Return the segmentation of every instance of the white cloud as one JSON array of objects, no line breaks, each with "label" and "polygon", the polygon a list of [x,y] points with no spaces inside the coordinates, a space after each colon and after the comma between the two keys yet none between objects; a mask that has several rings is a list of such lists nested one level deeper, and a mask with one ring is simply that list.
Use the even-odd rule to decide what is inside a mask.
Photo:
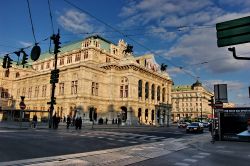
[{"label": "white cloud", "polygon": [[74,33],[88,33],[93,32],[94,28],[93,24],[91,23],[91,19],[85,14],[71,9],[62,14],[58,19],[58,23],[64,28],[69,31],[73,32]]},{"label": "white cloud", "polygon": [[169,31],[168,32],[165,28],[152,26],[148,28],[147,31],[149,32],[145,32],[150,34],[151,34],[151,35],[166,41],[171,41],[175,39],[176,39],[177,35],[177,33]]},{"label": "white cloud", "polygon": [[19,44],[23,46],[21,47],[25,47],[32,46],[34,43],[22,41],[19,41]]},{"label": "white cloud", "polygon": [[205,80],[204,82],[211,87],[212,87],[216,84],[227,84],[227,88],[231,90],[238,90],[243,88],[244,87],[245,87],[244,83],[243,83],[240,81],[224,80]]},{"label": "white cloud", "polygon": [[[125,6],[122,9],[120,15],[121,16],[126,18],[123,24],[125,26],[131,26],[137,24],[142,24],[144,25],[150,22],[157,22],[161,24],[164,22],[168,22],[168,17],[170,22],[171,21],[175,21],[176,19],[169,19],[174,17],[183,18],[184,21],[188,12],[192,14],[197,11],[207,7],[211,7],[214,5],[208,0],[203,0],[201,4],[199,0],[194,0],[190,1],[188,0],[184,0],[176,2],[175,0],[142,0],[144,1],[140,1],[137,3],[129,3]],[[200,14],[195,14],[197,18],[198,18],[202,20],[201,16],[198,15]],[[177,19],[177,23],[180,25],[180,19]]]},{"label": "white cloud", "polygon": [[[144,25],[147,32],[151,32],[151,36],[157,38],[170,42],[178,39],[164,55],[168,58],[171,57],[185,57],[186,64],[193,63],[197,63],[206,61],[210,62],[203,66],[209,71],[215,73],[221,73],[234,71],[249,68],[250,67],[246,61],[239,61],[234,59],[229,51],[225,48],[217,48],[217,40],[215,24],[224,21],[238,18],[250,15],[250,13],[227,13],[226,9],[219,6],[218,3],[211,0],[205,0],[201,2],[198,0],[183,0],[177,2],[173,0],[143,0],[141,1],[134,1],[127,4],[122,10],[120,16],[124,17],[123,26],[129,26]],[[237,54],[247,54],[247,46],[237,46]],[[240,2],[235,3],[235,5],[250,4],[240,0]],[[206,27],[206,25],[210,25],[210,27]],[[219,4],[223,3],[221,0]]]},{"label": "white cloud", "polygon": [[[217,44],[217,39],[215,29],[194,29],[190,33],[180,37],[178,41],[166,54],[167,57],[176,57],[180,56],[185,57],[189,60],[185,63],[189,66],[189,63],[197,63],[206,61],[209,62],[203,66],[208,70],[214,73],[219,73],[230,72],[250,68],[250,67],[247,61],[240,61],[233,58],[232,53],[227,50],[227,48],[218,48],[216,42]],[[237,46],[237,54],[241,55],[242,54],[246,54],[248,49],[247,45]]]}]

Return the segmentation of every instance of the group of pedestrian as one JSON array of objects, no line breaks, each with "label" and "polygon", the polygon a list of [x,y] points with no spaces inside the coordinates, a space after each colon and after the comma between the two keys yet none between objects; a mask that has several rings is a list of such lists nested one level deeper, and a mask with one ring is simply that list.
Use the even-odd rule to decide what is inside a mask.
[{"label": "group of pedestrian", "polygon": [[76,131],[77,129],[81,129],[82,125],[82,121],[81,117],[77,117],[75,120],[75,127]]},{"label": "group of pedestrian", "polygon": [[68,130],[70,125],[75,126],[75,129],[81,129],[82,125],[82,118],[80,116],[75,118],[71,119],[72,118],[68,115],[66,119],[66,125]]}]

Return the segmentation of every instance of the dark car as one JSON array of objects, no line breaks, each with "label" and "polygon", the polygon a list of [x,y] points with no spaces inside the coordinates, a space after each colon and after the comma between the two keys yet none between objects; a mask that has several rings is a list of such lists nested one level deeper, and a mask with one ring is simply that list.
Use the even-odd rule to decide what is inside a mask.
[{"label": "dark car", "polygon": [[178,123],[178,128],[186,128],[189,124],[189,122],[184,122],[182,121]]},{"label": "dark car", "polygon": [[194,122],[190,123],[186,128],[186,131],[187,133],[192,132],[196,132],[199,133],[197,132],[203,133],[203,128],[204,130],[203,125],[203,124],[199,122]]}]

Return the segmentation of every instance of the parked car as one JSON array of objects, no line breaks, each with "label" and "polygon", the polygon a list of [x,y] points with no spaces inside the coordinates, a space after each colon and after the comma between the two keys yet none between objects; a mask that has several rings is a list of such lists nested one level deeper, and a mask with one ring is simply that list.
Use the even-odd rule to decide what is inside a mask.
[{"label": "parked car", "polygon": [[189,124],[189,122],[184,122],[182,121],[178,123],[178,128],[186,128]]},{"label": "parked car", "polygon": [[204,130],[203,124],[199,122],[194,122],[190,123],[186,128],[186,131],[187,133],[192,132],[198,132],[203,133],[203,128]]},{"label": "parked car", "polygon": [[208,128],[210,124],[210,122],[202,122],[204,127],[204,128]]}]

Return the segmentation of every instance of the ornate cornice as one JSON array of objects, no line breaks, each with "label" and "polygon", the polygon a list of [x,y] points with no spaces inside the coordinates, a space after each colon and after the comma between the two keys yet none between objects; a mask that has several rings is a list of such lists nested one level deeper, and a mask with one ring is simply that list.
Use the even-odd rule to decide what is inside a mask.
[{"label": "ornate cornice", "polygon": [[102,68],[106,70],[109,70],[114,69],[118,71],[128,70],[131,69],[135,71],[139,71],[139,72],[144,74],[148,76],[150,76],[154,78],[161,79],[163,81],[168,81],[169,83],[173,81],[169,78],[165,76],[159,74],[155,72],[153,72],[145,68],[133,63],[122,64],[118,64],[111,62],[112,63],[108,63],[100,65],[100,68]]}]

